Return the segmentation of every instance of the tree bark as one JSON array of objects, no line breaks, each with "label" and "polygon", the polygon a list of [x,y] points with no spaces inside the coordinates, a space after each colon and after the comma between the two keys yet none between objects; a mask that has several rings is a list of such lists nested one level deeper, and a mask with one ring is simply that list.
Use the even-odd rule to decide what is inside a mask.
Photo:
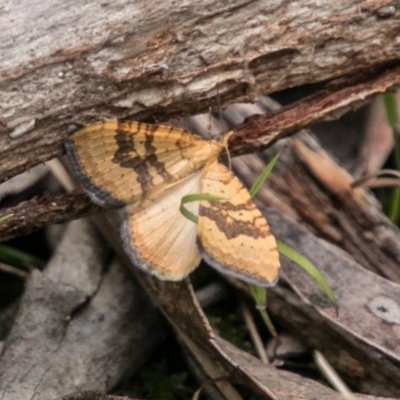
[{"label": "tree bark", "polygon": [[100,3],[94,0],[83,3],[77,1],[62,5],[51,0],[19,3],[9,0],[4,4],[2,18],[7,28],[0,31],[2,50],[0,57],[0,91],[2,98],[0,106],[0,145],[1,156],[0,181],[42,162],[63,154],[62,143],[64,136],[79,126],[94,120],[119,117],[162,120],[177,115],[191,114],[209,108],[218,96],[221,107],[233,101],[250,101],[263,94],[305,84],[315,83],[351,74],[363,74],[380,65],[389,71],[398,57],[397,35],[400,24],[399,13],[391,1],[373,0],[367,2],[359,0],[316,3],[312,1],[207,1],[200,4],[192,0],[184,3],[165,1],[148,7],[145,2],[128,2],[124,0]]}]

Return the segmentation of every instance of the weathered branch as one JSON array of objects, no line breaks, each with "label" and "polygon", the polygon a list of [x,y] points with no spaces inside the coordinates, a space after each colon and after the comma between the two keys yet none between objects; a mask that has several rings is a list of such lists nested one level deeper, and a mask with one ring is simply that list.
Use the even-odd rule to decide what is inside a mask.
[{"label": "weathered branch", "polygon": [[[235,132],[229,143],[232,156],[264,148],[310,124],[328,118],[332,118],[347,110],[350,106],[361,105],[370,97],[376,94],[381,93],[393,87],[400,75],[400,67],[396,66],[390,69],[356,78],[351,78],[315,94],[293,105],[280,109],[272,102],[265,98],[264,102],[268,111],[267,115],[259,115],[251,117],[243,124],[233,128]],[[13,216],[0,225],[0,241],[4,241],[42,227],[49,223],[55,223],[62,222],[88,215],[102,209],[90,204],[88,199],[81,191],[77,191],[73,194],[52,198],[35,199],[8,210],[4,210],[0,215],[0,217],[11,213]],[[13,166],[4,170],[9,173]],[[2,167],[0,165],[0,177]],[[13,164],[15,159],[10,160]],[[58,138],[60,142],[63,138]]]},{"label": "weathered branch", "polygon": [[[395,87],[399,81],[400,67],[396,65],[389,66],[387,65],[367,74],[348,76],[330,84],[326,88],[295,103],[280,109],[271,115],[250,117],[245,123],[233,128],[235,132],[229,143],[232,155],[243,154],[267,147],[281,139],[297,132],[315,123],[325,120],[337,119],[346,112],[362,106],[374,96],[385,92]],[[277,106],[265,100],[266,106],[275,111]]]},{"label": "weathered branch", "polygon": [[70,193],[61,195],[53,196],[46,195],[42,197],[23,202],[16,206],[8,209],[2,210],[0,214],[0,218],[5,218],[0,224],[0,241],[6,241],[19,236],[28,234],[49,224],[67,222],[72,220],[90,215],[101,210],[101,208],[93,204],[88,197],[80,190],[76,190]]},{"label": "weathered branch", "polygon": [[3,399],[14,400],[39,398],[49,400],[71,393],[88,390],[101,392],[116,386],[122,380],[139,370],[148,356],[166,335],[167,329],[154,307],[144,295],[127,270],[116,260],[109,262],[107,247],[92,226],[85,221],[77,221],[69,225],[54,255],[43,271],[34,271],[30,275],[11,330],[6,339],[0,357],[0,394]]}]

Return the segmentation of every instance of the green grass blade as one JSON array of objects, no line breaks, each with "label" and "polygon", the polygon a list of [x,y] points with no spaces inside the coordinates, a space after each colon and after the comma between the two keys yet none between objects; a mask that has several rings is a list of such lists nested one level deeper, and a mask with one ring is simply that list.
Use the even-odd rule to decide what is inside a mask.
[{"label": "green grass blade", "polygon": [[254,183],[249,191],[251,197],[254,197],[257,193],[274,167],[280,156],[280,152],[278,152],[266,166],[262,172]]},{"label": "green grass blade", "polygon": [[[397,101],[395,93],[386,93],[383,97],[385,107],[387,123],[392,127],[394,138],[394,159],[397,170],[400,170],[400,142],[398,128],[399,120],[397,110]],[[400,188],[396,187],[393,191],[393,194],[389,205],[389,209],[387,213],[389,217],[394,224],[397,224],[399,220],[400,208]]]},{"label": "green grass blade", "polygon": [[217,201],[226,200],[228,199],[220,196],[219,196],[208,194],[189,194],[191,195],[187,195],[183,196],[181,200],[180,211],[185,217],[195,223],[197,223],[198,219],[198,217],[188,210],[184,205],[190,202],[197,201]]},{"label": "green grass blade", "polygon": [[0,224],[4,222],[13,216],[15,214],[10,214],[0,217]]},{"label": "green grass blade", "polygon": [[265,288],[264,288],[249,284],[249,290],[256,303],[257,308],[260,309],[266,309],[267,305],[267,292]]},{"label": "green grass blade", "polygon": [[[336,301],[332,290],[322,275],[312,263],[303,256],[285,244],[277,240],[277,244],[279,253],[285,256],[294,262],[305,270],[318,284],[330,300],[336,305]],[[258,178],[249,191],[252,197],[256,194],[261,187],[278,160],[281,153],[278,153],[268,164]],[[256,300],[258,306],[260,297],[260,293],[252,291],[253,296]]]},{"label": "green grass blade", "polygon": [[[194,201],[215,201],[228,200],[222,197],[209,194],[192,194],[190,195],[183,196],[181,200],[180,211],[184,216],[193,222],[197,223],[198,218],[184,206],[187,203]],[[253,185],[249,192],[252,197],[256,194],[263,184],[266,179],[278,160],[281,153],[277,153],[273,158],[267,165],[259,176],[256,181]]]},{"label": "green grass blade", "polygon": [[396,187],[393,191],[393,193],[390,200],[390,210],[389,208],[388,216],[392,222],[392,223],[396,224],[398,223],[400,207],[400,188]]},{"label": "green grass blade", "polygon": [[44,265],[44,261],[41,260],[36,257],[31,255],[27,253],[6,245],[0,245],[0,261],[4,263],[16,266],[23,268],[27,268],[30,269],[34,267],[41,267]]},{"label": "green grass blade", "polygon": [[397,104],[396,97],[394,93],[387,93],[382,97],[384,98],[384,102],[388,124],[393,128],[396,128],[398,124]]},{"label": "green grass blade", "polygon": [[308,260],[303,256],[285,244],[277,240],[277,244],[279,253],[283,255],[304,269],[317,283],[332,303],[336,305],[336,300],[334,294],[332,290],[322,275],[314,265]]}]

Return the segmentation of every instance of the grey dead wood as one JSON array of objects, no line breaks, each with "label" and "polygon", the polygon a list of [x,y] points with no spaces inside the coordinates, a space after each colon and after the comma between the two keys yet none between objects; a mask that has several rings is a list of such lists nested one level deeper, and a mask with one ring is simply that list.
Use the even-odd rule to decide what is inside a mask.
[{"label": "grey dead wood", "polygon": [[365,189],[352,187],[353,178],[331,158],[318,144],[313,137],[303,133],[294,140],[282,145],[285,149],[282,154],[281,162],[271,176],[269,182],[269,186],[278,200],[274,203],[279,207],[279,199],[290,208],[290,216],[307,228],[315,234],[340,247],[347,252],[361,265],[367,269],[395,282],[400,284],[400,232],[383,213],[381,205],[372,193]]},{"label": "grey dead wood", "polygon": [[69,193],[59,195],[51,196],[47,194],[24,201],[13,207],[2,209],[0,212],[0,218],[5,218],[0,225],[0,242],[7,241],[19,236],[28,234],[51,224],[63,223],[101,211],[100,207],[93,204],[85,193],[81,190],[77,189]]},{"label": "grey dead wood", "polygon": [[[400,75],[398,67],[390,70],[381,70],[381,74],[368,74],[361,79],[340,79],[341,84],[329,85],[329,90],[324,90],[304,99],[299,103],[281,109],[269,99],[264,96],[260,98],[260,103],[264,103],[264,110],[257,108],[252,112],[265,112],[265,106],[268,110],[268,114],[263,116],[254,116],[246,123],[240,124],[241,119],[229,124],[235,130],[229,142],[229,148],[232,156],[250,152],[268,146],[282,138],[295,133],[297,129],[307,126],[314,122],[336,117],[351,107],[362,105],[368,99],[375,94],[384,92],[395,85]],[[96,211],[97,207],[89,203],[87,197],[80,193],[51,198],[51,202],[44,198],[32,200],[28,203],[23,203],[12,209],[0,211],[0,240],[4,241],[20,235],[25,235],[50,223],[57,223],[67,221]],[[7,174],[17,173],[6,168]],[[4,157],[8,154],[4,151]]]},{"label": "grey dead wood", "polygon": [[162,338],[164,333],[154,309],[119,263],[114,261],[109,265],[107,247],[90,226],[81,220],[70,224],[56,253],[43,272],[35,271],[30,276],[13,326],[5,342],[0,361],[0,398],[9,400],[34,399],[52,399],[74,392],[85,390],[105,391],[136,371]]},{"label": "grey dead wood", "polygon": [[[249,151],[249,146],[252,151],[265,147],[293,133],[299,128],[306,126],[313,122],[321,120],[338,112],[342,112],[355,103],[355,98],[364,99],[361,103],[374,94],[383,92],[393,85],[400,76],[400,72],[393,71],[380,77],[352,86],[341,85],[341,91],[337,87],[308,97],[297,104],[282,109],[273,101],[265,96],[261,97],[257,107],[247,104],[247,112],[235,112],[239,115],[232,117],[234,105],[230,107],[223,115],[229,121],[223,125],[228,129],[234,129],[234,134],[229,142],[230,155],[234,156]],[[56,223],[63,222],[99,211],[99,207],[91,204],[83,193],[79,190],[75,193],[49,199],[42,198],[30,200],[13,208],[0,211],[0,219],[7,218],[0,224],[0,241],[4,241],[21,235],[25,235],[50,223]],[[199,132],[199,124],[194,122],[196,118],[189,119],[187,117],[185,123],[181,120],[169,121],[169,123],[180,126],[190,131]],[[252,117],[249,122],[243,124],[243,116],[251,117],[255,113],[268,115]],[[196,119],[203,120],[202,129],[205,135],[204,128],[206,124],[205,116]],[[221,124],[217,123],[218,128],[221,129]],[[241,103],[240,108],[246,107]]]},{"label": "grey dead wood", "polygon": [[65,396],[53,400],[136,400],[132,398],[124,396],[123,397],[119,396],[108,395],[104,393],[95,392],[91,391],[86,391]]},{"label": "grey dead wood", "polygon": [[[315,283],[298,267],[290,267],[283,257],[284,268],[292,288],[297,294],[280,285],[271,290],[270,301],[271,312],[279,322],[293,332],[312,348],[320,349],[343,376],[363,391],[380,395],[399,396],[400,350],[398,346],[400,319],[399,287],[400,277],[400,232],[382,212],[381,206],[373,195],[365,189],[351,187],[352,177],[342,168],[322,149],[309,132],[304,131],[296,137],[282,142],[266,153],[262,159],[255,156],[247,156],[232,160],[237,172],[249,186],[254,181],[267,161],[278,150],[282,151],[280,159],[258,196],[262,203],[272,205],[292,219],[285,218],[269,211],[266,215],[276,237],[305,256],[323,273],[334,291],[339,305],[339,317]],[[316,239],[315,235],[331,243]],[[247,115],[242,109],[242,118]]]},{"label": "grey dead wood", "polygon": [[[337,399],[341,398],[337,392],[321,384],[314,381],[289,372],[279,370],[272,366],[264,364],[258,359],[251,355],[240,350],[228,342],[219,337],[213,332],[194,295],[193,290],[188,280],[176,283],[160,281],[140,271],[135,271],[135,274],[171,323],[182,332],[213,360],[217,360],[229,374],[232,381],[242,383],[268,399],[311,399],[315,398],[322,399]],[[384,399],[381,397],[358,395],[355,398],[364,399]]]},{"label": "grey dead wood", "polygon": [[[105,3],[92,0],[82,3],[76,0],[62,5],[54,0],[20,1],[6,0],[3,5],[2,20],[7,27],[0,32],[1,53],[0,58],[0,147],[1,151],[0,180],[6,179],[44,161],[61,155],[63,137],[80,125],[99,119],[123,117],[164,120],[175,115],[188,115],[208,108],[218,94],[220,106],[236,101],[253,100],[262,94],[339,77],[356,76],[383,71],[394,73],[390,80],[372,92],[382,92],[398,83],[397,62],[398,58],[397,33],[400,22],[400,12],[391,0],[317,2],[308,0],[292,1],[208,0],[200,4],[193,0],[184,3],[168,1],[148,6],[146,2],[121,0]],[[372,91],[355,89],[342,97],[320,103],[332,113],[350,98],[350,103],[365,100]]]},{"label": "grey dead wood", "polygon": [[343,378],[351,382],[362,391],[383,396],[400,396],[400,386],[397,378],[400,372],[400,353],[398,328],[400,324],[400,286],[380,277],[364,268],[349,258],[345,253],[331,245],[315,237],[290,219],[286,219],[272,212],[267,213],[274,234],[279,238],[309,259],[325,277],[335,294],[339,309],[339,316],[315,282],[303,271],[283,258],[283,271],[287,274],[289,284],[295,292],[282,285],[270,290],[269,309],[279,323],[292,332],[311,348],[319,349],[330,361]]},{"label": "grey dead wood", "polygon": [[49,171],[45,165],[38,165],[27,172],[14,177],[15,178],[10,179],[0,186],[0,203],[2,203],[6,197],[17,196],[22,193],[20,192],[26,191],[33,186],[38,182],[44,178]]},{"label": "grey dead wood", "polygon": [[161,281],[134,267],[129,261],[123,251],[121,242],[118,238],[118,230],[116,222],[116,213],[113,209],[97,216],[93,219],[102,232],[112,244],[126,264],[130,267],[132,271],[141,284],[143,288],[151,297],[172,325],[187,343],[188,347],[195,353],[201,353],[200,363],[208,362],[221,364],[235,382],[239,382],[270,399],[274,400],[283,398],[308,399],[314,397],[324,399],[338,399],[337,393],[331,389],[310,380],[304,380],[298,375],[280,371],[271,366],[263,364],[257,359],[241,351],[234,346],[215,335],[194,294],[193,289],[188,279],[181,282],[171,282]]},{"label": "grey dead wood", "polygon": [[[278,163],[268,178],[268,182],[258,192],[257,198],[261,203],[271,205],[296,221],[316,235],[343,249],[362,266],[396,283],[400,283],[400,232],[383,213],[381,205],[370,191],[352,187],[353,177],[332,158],[321,146],[310,131],[304,130],[292,138],[281,141],[271,149],[257,156],[247,156],[232,158],[232,165],[238,175],[250,188],[268,161],[280,150],[281,155]],[[280,106],[271,99],[264,99],[262,103],[251,105],[236,105],[228,107],[222,114],[229,129],[232,123],[239,123],[254,113],[260,113],[275,109]],[[202,117],[196,116],[190,119],[190,125],[198,134],[206,135],[205,125],[196,123]],[[360,148],[362,143],[360,138]]]},{"label": "grey dead wood", "polygon": [[[372,194],[361,188],[351,188],[352,177],[333,160],[319,145],[309,131],[305,131],[295,137],[281,142],[264,154],[263,159],[255,155],[232,159],[233,168],[250,187],[270,158],[278,151],[282,151],[279,161],[258,196],[260,202],[271,205],[294,219],[290,220],[276,213],[268,212],[266,216],[276,237],[308,258],[324,274],[335,293],[339,307],[339,319],[335,315],[335,310],[313,280],[298,268],[290,268],[289,282],[300,297],[284,287],[271,288],[270,308],[277,321],[288,328],[312,348],[321,350],[345,378],[363,391],[379,395],[399,396],[400,351],[398,347],[400,319],[400,285],[400,232],[382,212],[380,205]],[[239,121],[255,112],[264,111],[258,106],[240,105],[229,108],[222,113],[226,121]],[[207,126],[197,116],[190,119],[188,123],[196,132],[205,135]],[[330,240],[331,244],[317,239],[314,235]],[[391,280],[383,279],[378,274]]]},{"label": "grey dead wood", "polygon": [[[344,376],[364,390],[388,394],[398,394],[398,386],[392,381],[398,372],[396,347],[390,343],[396,340],[396,320],[390,322],[390,330],[382,321],[396,310],[397,285],[384,286],[386,282],[369,273],[361,274],[357,263],[349,263],[342,253],[318,242],[313,249],[320,256],[315,260],[309,257],[325,274],[337,293],[340,310],[339,320],[335,320],[332,309],[310,279],[302,281],[302,285],[292,284],[301,295],[300,299],[285,289],[276,289],[276,309],[271,309],[283,325],[297,332],[297,323],[301,328],[299,334],[310,346],[321,349]],[[274,205],[314,232],[345,248],[359,263],[367,268],[375,267],[374,271],[383,274],[391,273],[392,279],[397,280],[398,231],[383,215],[375,199],[363,189],[350,190],[349,183],[350,177],[342,170],[322,151],[311,137],[303,133],[297,141],[290,140],[278,146],[285,149],[280,162],[269,179],[270,191],[261,191],[261,199]],[[253,157],[246,161],[247,168],[241,159],[233,161],[242,173],[253,171],[255,176],[264,163]],[[274,223],[274,217],[267,216],[276,227],[273,231],[285,243],[291,244],[293,228],[286,230],[280,237],[279,228],[286,227],[287,221],[283,218]],[[341,287],[336,283],[337,273],[330,279],[330,264],[344,266],[350,271],[346,280],[341,269],[339,274]],[[299,251],[303,253],[302,248],[303,242],[313,243],[313,237],[299,234],[296,238]],[[182,318],[178,312],[169,318],[178,326]],[[346,297],[347,292],[357,292],[356,297]],[[322,262],[324,253],[329,255],[327,262]],[[355,288],[352,276],[358,277]],[[179,302],[179,294],[175,293],[175,301]],[[286,303],[290,312],[283,312]],[[362,324],[357,317],[362,315],[364,319]],[[159,302],[162,309],[169,306]],[[374,339],[370,338],[371,332],[375,332]],[[182,299],[182,309],[186,305]],[[185,327],[191,323],[186,320]]]},{"label": "grey dead wood", "polygon": [[[280,162],[269,179],[269,189],[263,189],[260,194],[263,202],[272,204],[314,232],[343,247],[348,253],[328,246],[283,217],[272,214],[266,214],[273,227],[273,232],[282,241],[289,244],[308,257],[321,269],[336,293],[340,309],[339,319],[335,317],[332,308],[310,278],[298,277],[292,272],[288,274],[297,295],[289,291],[283,285],[272,292],[271,311],[282,325],[295,332],[310,346],[321,350],[330,360],[341,374],[360,388],[369,392],[397,396],[399,390],[395,378],[398,374],[397,328],[398,286],[378,277],[375,273],[362,272],[361,267],[370,268],[374,265],[376,273],[387,274],[391,271],[392,279],[397,280],[398,231],[383,215],[374,197],[362,189],[350,190],[349,176],[330,159],[310,136],[303,133],[297,141],[289,140],[279,145],[280,149],[284,148]],[[158,305],[168,316],[170,321],[192,337],[197,335],[198,323],[205,320],[196,317],[184,318],[181,313],[188,307],[187,298],[160,282],[154,291],[170,290],[177,308],[170,312],[169,297],[156,298]],[[264,164],[259,158],[251,157],[244,160],[233,160],[243,176],[252,171],[256,176]],[[264,382],[261,386],[254,384],[254,376],[239,373],[225,360],[227,369],[243,383],[258,391],[272,388]],[[273,378],[277,385],[272,393],[288,394],[285,376],[281,375]],[[217,357],[215,351],[207,349],[208,344],[203,345],[212,357]],[[119,247],[118,235],[114,234],[114,246]],[[349,261],[349,254],[359,263]],[[145,282],[144,287],[151,291],[149,284]],[[319,386],[313,389],[319,395]],[[111,218],[111,224],[115,224],[115,218]],[[311,395],[311,388],[306,397]]]},{"label": "grey dead wood", "polygon": [[[290,373],[284,372],[263,364],[258,360],[219,338],[213,333],[194,296],[189,282],[176,283],[162,282],[135,269],[135,274],[172,324],[184,333],[212,359],[219,361],[230,374],[232,379],[246,385],[270,399],[281,399],[339,398],[337,393],[317,383]],[[397,390],[385,376],[388,372],[395,373],[396,369],[388,358],[381,360],[380,355],[379,342],[371,345],[376,354],[368,355],[375,361],[380,360],[379,365],[383,371],[374,371],[374,363],[365,368],[362,358],[359,362],[351,356],[358,356],[360,349],[366,351],[367,339],[358,343],[360,329],[355,333],[341,325],[349,323],[344,315],[344,320],[335,320],[333,308],[307,276],[309,286],[314,288],[314,306],[308,301],[294,300],[288,296],[289,304],[285,311],[285,299],[277,295],[282,289],[272,290],[273,300],[278,302],[271,309],[275,316],[287,326],[297,329],[287,321],[300,321],[302,339],[327,353],[328,357],[334,354],[333,361],[342,373],[347,369],[354,368],[353,374],[349,374],[354,382],[354,373],[362,374],[362,378],[372,380],[363,388],[372,391],[382,391],[386,393]],[[279,215],[268,212],[267,216],[278,236],[283,235],[282,240],[288,239],[294,230],[291,222]],[[357,328],[357,316],[358,308],[350,301],[347,305],[349,314],[353,316],[353,327]],[[340,268],[342,259],[348,262],[341,251],[333,250],[332,257]],[[361,327],[361,331],[379,326],[381,321],[375,319]],[[337,294],[340,307],[347,299],[341,296],[347,291],[345,286]],[[326,252],[324,243],[314,238],[319,251]],[[304,310],[311,308],[314,312],[310,318],[304,319]],[[324,264],[320,268],[329,278],[329,272]],[[370,373],[379,372],[379,377],[377,382]],[[329,326],[332,331],[327,334],[321,327]],[[384,383],[379,380],[385,377],[388,388],[381,387]],[[397,285],[387,282],[392,289],[398,290]],[[335,292],[338,286],[328,279]],[[306,339],[310,334],[316,336],[311,341]],[[324,312],[320,322],[318,317],[321,313],[320,306]],[[358,398],[376,398],[373,396],[365,396],[359,395]],[[369,278],[373,280],[377,277],[369,272]],[[388,337],[382,337],[382,340],[390,339],[390,331]],[[321,255],[317,253],[318,260],[321,260]],[[362,268],[358,266],[358,272],[362,272]],[[295,309],[291,303],[295,304],[299,309]],[[339,274],[343,271],[339,268]],[[368,280],[363,281],[368,284]]]},{"label": "grey dead wood", "polygon": [[[118,230],[114,211],[110,210],[97,216],[95,220],[103,233],[112,244],[144,288],[190,348],[196,354],[201,353],[200,362],[219,362],[229,374],[233,382],[240,382],[269,399],[336,399],[340,398],[337,392],[321,384],[292,373],[279,370],[272,366],[263,364],[260,360],[240,350],[214,333],[195,296],[189,280],[174,283],[161,281],[132,266],[125,255],[118,237]],[[277,305],[270,308],[274,315],[284,326],[291,328],[300,319],[300,327],[303,323],[307,328],[302,331],[300,336],[305,342],[324,351],[341,373],[349,372],[351,367],[356,366],[355,370],[358,374],[362,361],[353,360],[352,356],[357,357],[361,349],[366,350],[365,343],[369,343],[366,339],[357,344],[359,329],[355,333],[343,327],[341,331],[336,327],[348,323],[347,318],[335,321],[333,307],[311,280],[307,278],[308,285],[315,291],[316,306],[311,305],[304,295],[294,302],[300,310],[312,308],[316,312],[304,322],[301,318],[304,311],[300,312],[290,304],[286,312],[281,312],[285,306],[284,299],[276,294],[283,290],[280,286],[272,291],[273,299],[277,298]],[[383,378],[387,385],[397,369],[391,365],[391,359],[385,358],[380,361],[381,372],[373,364],[362,370],[362,377],[371,381],[360,385],[364,389],[375,393],[380,391],[385,394],[397,392],[397,386],[384,387]],[[266,211],[266,215],[278,237],[289,244],[294,223],[277,213]],[[352,324],[357,330],[357,304],[348,303],[348,313],[354,317]],[[318,252],[326,252],[326,244],[310,235],[317,249],[317,258],[322,258]],[[333,249],[331,258],[340,266],[343,259],[347,261],[340,250]],[[379,354],[380,341],[371,346],[373,351],[368,360],[379,360]],[[378,327],[380,321],[374,319],[371,324],[366,323],[360,331]],[[344,286],[337,294],[340,307],[347,299],[341,296],[347,291]],[[338,287],[329,277],[329,272],[322,264],[321,269],[327,277],[334,290]],[[306,337],[307,332],[318,333],[317,339],[309,342]],[[330,328],[330,332],[320,334],[320,324]],[[361,399],[375,399],[375,396],[357,395]],[[356,383],[354,373],[346,376]],[[335,335],[337,330],[341,332],[332,341],[331,335]],[[374,379],[373,372],[379,373],[379,379]],[[383,341],[390,339],[388,335],[379,339]],[[323,313],[318,309],[322,303]],[[362,267],[358,266],[358,272],[362,271]],[[372,279],[377,278],[371,272]],[[331,344],[330,351],[325,350]],[[392,288],[398,285],[390,284]],[[296,238],[303,237],[299,234]]]}]

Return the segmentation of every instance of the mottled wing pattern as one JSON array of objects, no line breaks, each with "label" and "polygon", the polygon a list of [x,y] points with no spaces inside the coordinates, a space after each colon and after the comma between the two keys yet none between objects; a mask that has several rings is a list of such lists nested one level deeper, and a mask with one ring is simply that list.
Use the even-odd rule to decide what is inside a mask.
[{"label": "mottled wing pattern", "polygon": [[210,202],[202,201],[200,205],[198,223],[198,242],[203,258],[212,266],[222,272],[260,286],[270,286],[276,283],[279,270],[279,258],[275,238],[270,232],[267,222],[251,198],[248,192],[234,174],[221,164],[215,162],[208,165],[204,170],[201,185],[201,192],[220,196],[229,199],[225,201],[216,201]]},{"label": "mottled wing pattern", "polygon": [[[66,141],[66,148],[73,166],[84,188],[95,203],[108,207],[121,207],[121,235],[125,251],[136,265],[161,279],[179,280],[187,276],[200,263],[201,254],[209,264],[221,271],[257,285],[268,286],[275,283],[280,268],[275,239],[271,234],[267,223],[238,179],[224,166],[218,163],[218,157],[226,145],[229,135],[225,135],[222,141],[204,140],[180,129],[164,126],[144,124],[136,122],[106,121],[90,125],[72,134]],[[194,214],[199,214],[197,226],[180,213],[180,204],[183,196],[194,193],[206,193],[223,197],[229,200],[209,202],[205,201],[188,203],[186,207]]]},{"label": "mottled wing pattern", "polygon": [[[201,258],[196,242],[197,229],[196,224],[184,217],[179,210],[182,196],[192,193],[200,193],[201,171],[176,184],[174,188],[153,202],[149,201],[145,206],[138,210],[129,205],[121,211],[123,221],[121,229],[121,234],[125,251],[134,263],[142,269],[164,280],[181,280],[199,265]],[[199,206],[198,202],[192,202],[185,206],[197,216]]]},{"label": "mottled wing pattern", "polygon": [[73,166],[85,190],[96,204],[108,207],[118,207],[128,204],[138,204],[145,198],[158,198],[176,182],[201,169],[208,160],[218,157],[221,150],[221,145],[214,141],[207,141],[195,136],[180,129],[158,125],[153,125],[136,122],[108,121],[97,123],[87,126],[71,135],[66,142],[67,151]]}]

